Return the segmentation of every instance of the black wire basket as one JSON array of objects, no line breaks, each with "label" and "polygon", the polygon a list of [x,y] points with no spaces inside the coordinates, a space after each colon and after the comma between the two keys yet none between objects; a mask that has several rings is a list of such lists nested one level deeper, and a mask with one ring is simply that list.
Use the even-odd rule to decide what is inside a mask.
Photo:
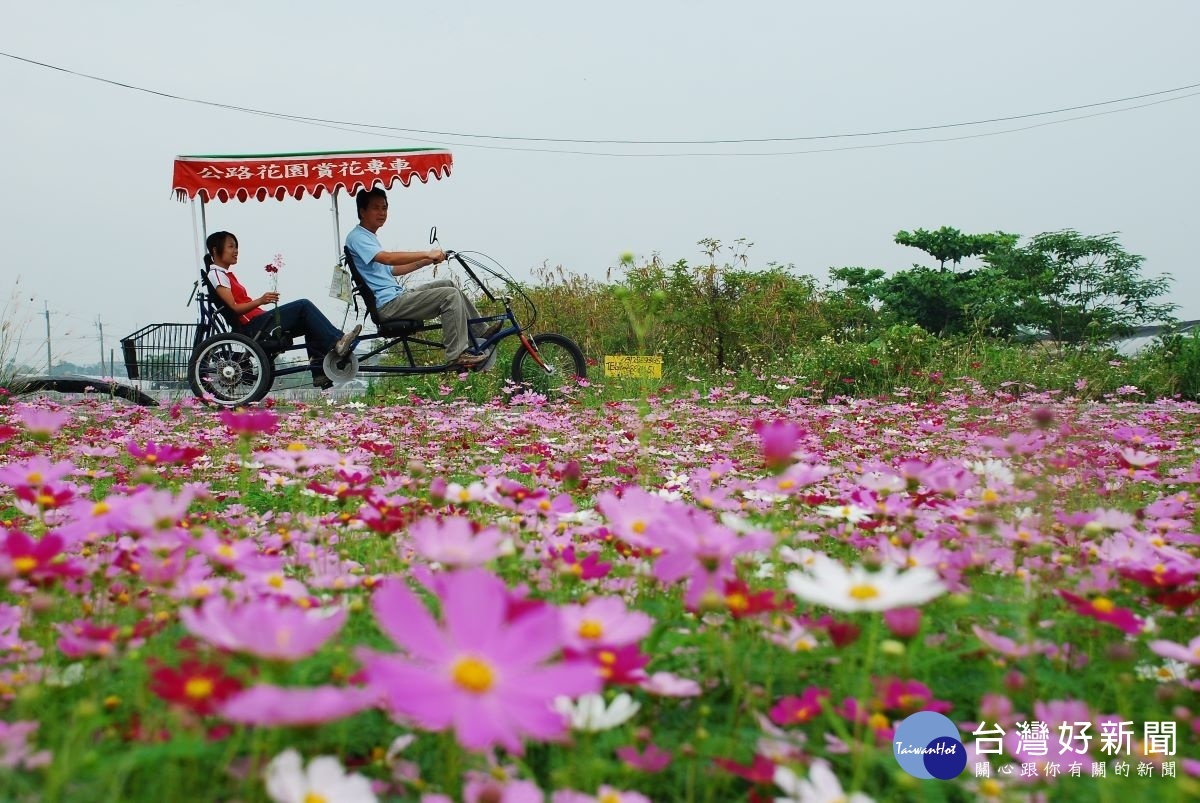
[{"label": "black wire basket", "polygon": [[121,339],[122,352],[128,378],[156,383],[186,383],[188,366],[195,349],[198,324],[160,323],[148,325]]}]

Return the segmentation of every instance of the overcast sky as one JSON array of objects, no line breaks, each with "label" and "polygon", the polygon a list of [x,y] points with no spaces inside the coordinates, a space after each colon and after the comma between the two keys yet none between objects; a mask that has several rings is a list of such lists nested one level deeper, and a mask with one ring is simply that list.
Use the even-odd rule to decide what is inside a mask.
[{"label": "overcast sky", "polygon": [[[4,282],[18,287],[5,315],[21,330],[22,358],[45,365],[45,305],[49,307],[54,357],[86,364],[99,358],[97,315],[103,323],[106,351],[144,323],[194,321],[196,309],[184,307],[196,272],[191,212],[169,195],[173,157],[179,154],[268,153],[444,145],[455,153],[452,177],[391,193],[392,216],[379,235],[387,249],[424,249],[430,224],[437,224],[445,248],[484,250],[524,278],[543,263],[602,278],[623,252],[700,261],[699,239],[752,240],[751,264],[784,263],[824,279],[829,266],[908,267],[924,255],[892,242],[896,230],[949,225],[971,233],[1000,230],[1028,235],[1069,227],[1088,234],[1117,231],[1127,250],[1145,256],[1147,274],[1171,273],[1182,318],[1200,318],[1200,277],[1194,267],[1200,101],[1186,92],[1005,123],[872,137],[734,145],[590,146],[437,136],[406,138],[297,123],[172,100],[0,57],[0,220],[6,252]],[[911,2],[541,2],[339,3],[207,0],[203,3],[4,0],[0,5],[0,51],[162,93],[307,117],[467,134],[567,139],[715,140],[818,136],[950,124],[1084,105],[1200,83],[1195,35],[1200,28],[1200,4],[1191,0],[1012,0],[1002,4],[923,0]],[[326,294],[335,250],[328,199],[209,204],[208,228],[235,231],[241,242],[240,276],[254,294],[267,290],[262,265],[283,253],[283,298],[309,296],[340,325],[343,309]],[[983,134],[1171,98],[1177,101],[995,136],[868,148],[862,146]],[[535,148],[637,154],[612,156],[533,152]],[[342,203],[343,232],[355,222],[352,200]],[[730,155],[803,150],[789,155]]]}]

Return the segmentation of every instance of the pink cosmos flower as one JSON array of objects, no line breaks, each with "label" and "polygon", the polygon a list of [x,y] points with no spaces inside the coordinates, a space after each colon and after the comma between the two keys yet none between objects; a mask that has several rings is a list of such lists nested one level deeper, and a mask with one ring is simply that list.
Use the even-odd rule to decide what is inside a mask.
[{"label": "pink cosmos flower", "polygon": [[652,694],[667,697],[688,697],[699,696],[701,692],[700,686],[696,681],[680,677],[670,672],[660,671],[652,674],[640,683],[641,688]]},{"label": "pink cosmos flower", "polygon": [[562,645],[560,612],[546,604],[509,620],[510,597],[502,581],[482,569],[466,569],[443,576],[439,585],[441,627],[414,594],[395,579],[385,583],[372,597],[372,608],[379,625],[404,652],[392,655],[361,651],[360,656],[368,683],[382,692],[393,712],[433,731],[453,728],[461,745],[479,751],[499,744],[515,754],[523,752],[522,739],[529,737],[545,740],[560,737],[566,732],[565,718],[551,707],[556,696],[575,697],[600,690],[601,680],[595,668],[584,663],[552,661]]},{"label": "pink cosmos flower", "polygon": [[27,489],[35,492],[47,484],[56,483],[76,470],[76,466],[69,461],[52,461],[45,457],[36,456],[22,462],[0,466],[0,484],[8,485],[15,490]]},{"label": "pink cosmos flower", "polygon": [[221,704],[218,713],[227,720],[243,724],[273,727],[289,727],[317,725],[349,717],[374,705],[378,700],[378,693],[368,689],[327,686],[288,688],[267,684],[260,684],[238,692]]},{"label": "pink cosmos flower", "polygon": [[131,438],[126,444],[126,450],[133,458],[148,465],[158,465],[174,463],[187,463],[204,454],[203,450],[193,447],[181,447],[168,444],[161,444],[154,441],[147,441],[145,446],[140,446]]},{"label": "pink cosmos flower", "polygon": [[480,778],[476,777],[467,781],[463,789],[463,803],[544,803],[544,795],[540,788],[533,781],[519,780],[500,781],[493,778]]},{"label": "pink cosmos flower", "polygon": [[571,575],[582,580],[590,580],[606,577],[612,569],[612,563],[601,561],[599,555],[593,552],[585,552],[579,555],[574,546],[568,546],[562,549],[553,546],[548,549],[548,557],[545,562],[548,567],[556,571]]},{"label": "pink cosmos flower", "polygon": [[485,528],[476,533],[473,523],[465,517],[453,516],[440,519],[430,516],[413,523],[408,527],[415,551],[427,560],[440,563],[449,567],[460,568],[481,566],[499,555],[499,545],[503,537],[496,527]]},{"label": "pink cosmos flower", "polygon": [[564,646],[569,650],[582,653],[601,647],[619,647],[636,642],[649,633],[654,621],[649,615],[639,611],[629,611],[621,597],[596,597],[581,605],[566,605],[561,610]]},{"label": "pink cosmos flower", "polygon": [[244,411],[222,410],[219,416],[220,422],[235,435],[243,437],[249,437],[255,434],[271,434],[277,431],[278,425],[278,416],[267,410]]},{"label": "pink cosmos flower", "polygon": [[1127,634],[1134,635],[1140,632],[1142,628],[1142,621],[1129,610],[1118,607],[1106,597],[1098,597],[1091,599],[1086,599],[1070,592],[1060,589],[1057,593],[1073,607],[1077,613],[1116,626]]},{"label": "pink cosmos flower", "polygon": [[672,759],[672,753],[648,742],[640,752],[636,746],[628,745],[617,748],[614,753],[627,767],[646,773],[655,773],[660,772],[668,766]]},{"label": "pink cosmos flower", "polygon": [[62,553],[65,545],[61,537],[53,533],[47,534],[36,540],[17,530],[9,530],[0,548],[0,577],[17,577],[36,583],[47,583],[57,578],[78,577],[84,573],[84,567],[74,560],[64,558]]},{"label": "pink cosmos flower", "polygon": [[1019,645],[1012,639],[984,629],[976,625],[972,625],[973,632],[985,645],[1009,658],[1024,658],[1031,654],[1039,652],[1049,655],[1054,651],[1054,647],[1047,642],[1036,640],[1029,644]]},{"label": "pink cosmos flower", "polygon": [[40,723],[36,721],[19,721],[11,723],[0,721],[0,767],[10,770],[19,768],[32,769],[49,765],[52,756],[49,751],[32,752],[28,740],[38,728]]},{"label": "pink cosmos flower", "polygon": [[754,422],[753,428],[760,441],[760,448],[768,468],[774,471],[782,470],[792,463],[799,439],[806,433],[792,421],[776,420],[769,423],[760,420]]},{"label": "pink cosmos flower", "polygon": [[273,599],[254,600],[234,607],[223,597],[210,597],[197,609],[185,608],[180,611],[180,620],[189,633],[223,649],[246,653],[270,660],[292,661],[311,655],[340,630],[346,618],[346,609],[338,609],[331,614],[318,610],[308,610]]},{"label": "pink cosmos flower", "polygon": [[19,403],[14,409],[19,420],[34,438],[46,439],[55,434],[67,423],[72,419],[72,413],[68,410],[52,410]]},{"label": "pink cosmos flower", "polygon": [[771,721],[780,726],[786,726],[807,723],[821,714],[823,701],[827,701],[829,697],[828,690],[814,686],[808,686],[800,696],[786,696],[780,699],[771,709],[769,713]]},{"label": "pink cosmos flower", "polygon": [[1196,636],[1186,645],[1164,640],[1158,640],[1150,641],[1148,645],[1153,652],[1163,657],[1180,661],[1188,664],[1200,666],[1200,636]]},{"label": "pink cosmos flower", "polygon": [[732,560],[738,555],[767,549],[774,545],[774,535],[765,531],[757,531],[740,536],[731,529],[719,523],[707,512],[684,505],[678,505],[667,525],[647,533],[652,546],[661,548],[664,552],[655,562],[652,570],[654,577],[664,584],[673,584],[687,577],[688,583],[684,597],[687,608],[695,610],[711,599],[723,608],[725,581],[737,580]]},{"label": "pink cosmos flower", "polygon": [[650,799],[640,793],[632,791],[623,791],[607,785],[600,785],[595,796],[572,790],[557,790],[551,796],[551,803],[651,803]]}]

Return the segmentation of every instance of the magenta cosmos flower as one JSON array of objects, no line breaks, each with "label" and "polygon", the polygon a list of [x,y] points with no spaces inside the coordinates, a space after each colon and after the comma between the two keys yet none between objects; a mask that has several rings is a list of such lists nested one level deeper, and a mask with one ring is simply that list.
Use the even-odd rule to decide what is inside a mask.
[{"label": "magenta cosmos flower", "polygon": [[215,596],[205,601],[199,609],[183,608],[179,618],[188,632],[219,648],[245,653],[272,660],[291,661],[311,655],[341,629],[346,617],[345,608],[330,612],[302,608],[274,599],[260,599],[233,606],[223,597]]},{"label": "magenta cosmos flower", "polygon": [[392,712],[434,732],[453,728],[460,745],[479,751],[499,744],[514,753],[521,753],[523,738],[552,739],[565,734],[566,719],[551,706],[557,696],[575,697],[600,690],[601,680],[594,667],[586,663],[555,661],[562,646],[562,625],[559,609],[546,605],[516,613],[503,582],[482,569],[464,569],[445,576],[438,585],[443,621],[441,627],[413,592],[392,578],[372,596],[372,609],[381,628],[404,652],[392,655],[361,650],[360,656],[368,683],[381,691]]}]

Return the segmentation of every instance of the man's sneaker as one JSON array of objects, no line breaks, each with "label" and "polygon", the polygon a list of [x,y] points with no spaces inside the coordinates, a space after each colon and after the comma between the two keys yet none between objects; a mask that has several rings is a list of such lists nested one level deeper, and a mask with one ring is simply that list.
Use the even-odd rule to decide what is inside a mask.
[{"label": "man's sneaker", "polygon": [[471,354],[463,352],[457,358],[449,364],[455,368],[461,370],[479,370],[481,366],[485,363],[489,355],[483,354]]},{"label": "man's sneaker", "polygon": [[498,348],[494,346],[484,352],[486,358],[479,368],[480,371],[488,371],[492,369],[496,362],[498,355]]},{"label": "man's sneaker", "polygon": [[503,329],[505,324],[505,320],[500,320],[492,323],[478,336],[478,340],[482,341],[486,341],[495,335]]},{"label": "man's sneaker", "polygon": [[342,335],[336,343],[334,348],[334,352],[339,359],[344,358],[349,355],[353,347],[354,342],[362,330],[362,324],[356,324],[354,328]]}]

